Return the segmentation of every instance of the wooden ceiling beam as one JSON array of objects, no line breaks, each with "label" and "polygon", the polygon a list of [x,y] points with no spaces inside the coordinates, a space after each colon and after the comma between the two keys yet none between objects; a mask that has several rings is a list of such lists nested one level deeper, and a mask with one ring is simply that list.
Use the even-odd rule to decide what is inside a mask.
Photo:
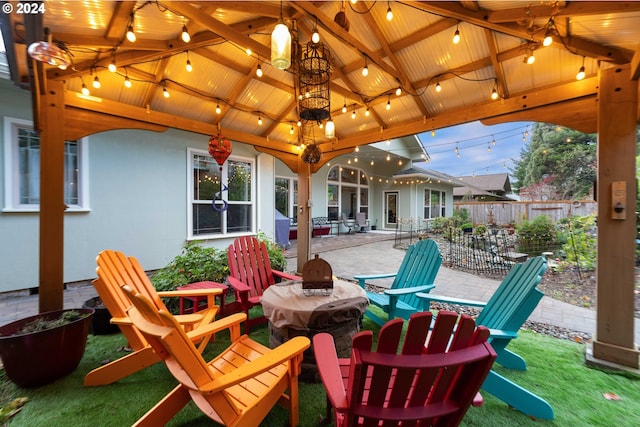
[{"label": "wooden ceiling beam", "polygon": [[[122,103],[94,97],[85,97],[77,92],[65,91],[65,107],[91,111],[100,114],[140,121],[144,123],[159,125],[209,136],[217,132],[217,125],[212,123],[206,123],[182,117],[172,114],[164,113],[152,110],[148,111],[144,108],[137,107]],[[234,130],[229,128],[225,128],[225,136],[229,139],[258,147],[269,148],[280,152],[296,154],[296,145],[288,143],[271,140],[267,138]],[[112,129],[118,129],[117,123]]]},{"label": "wooden ceiling beam", "polygon": [[500,97],[505,98],[509,98],[509,92],[507,87],[506,80],[502,65],[498,58],[497,49],[497,45],[494,34],[493,32],[487,29],[484,29],[484,33],[488,49],[490,53],[490,57],[496,78],[497,89]]},{"label": "wooden ceiling beam", "polygon": [[[399,76],[398,82],[405,90],[413,93],[416,92],[401,62],[391,48],[380,28],[370,13],[365,13],[364,16],[366,22],[383,50],[384,54],[391,62],[397,71]],[[420,111],[422,115],[426,116],[428,112],[427,108],[419,97],[412,97],[412,99]],[[364,5],[358,2],[356,6],[362,13],[366,9]]]},{"label": "wooden ceiling beam", "polygon": [[118,40],[123,39],[132,14],[135,8],[137,1],[120,1],[113,3],[113,12],[110,20],[104,35],[104,39],[116,39]]},{"label": "wooden ceiling beam", "polygon": [[502,23],[517,22],[522,20],[527,16],[543,18],[548,18],[553,14],[558,17],[569,16],[573,17],[580,16],[596,15],[640,11],[640,3],[636,2],[600,1],[584,1],[580,2],[564,2],[565,6],[560,5],[556,8],[551,5],[531,5],[515,8],[491,11],[487,15],[487,20],[492,23]]},{"label": "wooden ceiling beam", "polygon": [[184,16],[188,19],[199,24],[223,38],[238,45],[243,49],[248,48],[258,55],[264,58],[270,58],[270,49],[242,32],[237,30],[232,27],[227,25],[211,16],[200,13],[200,9],[194,7],[186,2],[171,1],[162,3],[173,11],[178,13]]}]

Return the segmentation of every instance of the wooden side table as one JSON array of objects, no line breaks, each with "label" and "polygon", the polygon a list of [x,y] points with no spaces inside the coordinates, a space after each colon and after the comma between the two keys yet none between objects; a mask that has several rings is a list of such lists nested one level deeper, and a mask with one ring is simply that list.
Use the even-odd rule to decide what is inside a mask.
[{"label": "wooden side table", "polygon": [[[225,308],[226,292],[228,288],[228,285],[210,281],[201,281],[178,287],[178,290],[210,289],[212,288],[217,289],[223,289],[223,291],[220,295],[220,308],[219,313],[221,317],[225,317]],[[194,296],[192,297],[180,297],[179,302],[179,310],[180,314],[187,314],[197,312],[200,308],[199,306],[201,302],[207,303],[207,296]],[[192,305],[191,307],[185,307],[185,300],[191,301]]]}]

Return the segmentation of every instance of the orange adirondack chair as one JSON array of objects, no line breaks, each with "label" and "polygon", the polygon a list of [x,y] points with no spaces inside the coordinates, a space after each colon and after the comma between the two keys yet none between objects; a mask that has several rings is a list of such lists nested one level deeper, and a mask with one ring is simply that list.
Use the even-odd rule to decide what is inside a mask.
[{"label": "orange adirondack chair", "polygon": [[371,331],[363,331],[354,336],[351,359],[337,359],[332,336],[325,333],[314,335],[313,346],[320,376],[326,390],[328,403],[327,414],[331,418],[330,405],[334,408],[335,427],[416,425],[441,426],[458,426],[472,402],[477,405],[482,404],[478,391],[497,356],[488,341],[489,333],[487,328],[480,326],[476,328],[474,320],[465,314],[459,317],[456,313],[440,311],[431,334],[429,330],[433,317],[431,312],[422,312],[411,315],[403,347],[398,355],[403,319],[393,319],[381,327],[376,351],[372,350],[373,336]]},{"label": "orange adirondack chair", "polygon": [[199,344],[199,350],[203,351],[212,334],[206,330],[199,328],[212,322],[218,310],[214,298],[223,291],[219,289],[202,289],[194,290],[157,292],[143,269],[134,257],[126,257],[123,253],[111,250],[106,250],[99,253],[96,261],[98,265],[96,270],[98,277],[92,282],[100,297],[112,316],[111,322],[118,325],[133,351],[126,356],[94,369],[85,376],[84,386],[96,386],[110,384],[160,361],[160,357],[155,353],[146,340],[132,324],[126,311],[132,304],[120,287],[125,284],[132,286],[139,292],[148,296],[158,309],[167,309],[159,297],[207,296],[208,308],[193,314],[176,316],[178,320],[188,332],[190,338]]},{"label": "orange adirondack chair", "polygon": [[179,383],[173,390],[133,425],[154,427],[164,425],[187,404],[192,400],[203,413],[215,421],[226,426],[248,427],[259,426],[264,418],[276,403],[281,403],[289,412],[289,425],[295,427],[299,422],[298,403],[298,378],[304,350],[311,346],[307,337],[296,337],[274,349],[270,349],[252,340],[246,335],[240,335],[240,323],[247,318],[243,313],[234,314],[207,326],[212,333],[219,331],[223,325],[230,330],[231,346],[207,363],[174,317],[162,309],[158,310],[150,299],[125,285],[123,288],[135,304],[127,312],[135,325],[165,362],[166,366]]},{"label": "orange adirondack chair", "polygon": [[249,310],[253,307],[260,304],[261,297],[265,289],[274,284],[276,276],[286,280],[302,280],[301,277],[272,269],[265,243],[252,236],[243,236],[236,239],[228,248],[228,255],[229,275],[227,279],[230,286],[234,289],[236,300],[228,305],[229,312],[243,311],[247,316],[245,324],[245,332],[249,333],[252,326],[267,322],[266,317],[262,316],[253,318],[249,318]]}]

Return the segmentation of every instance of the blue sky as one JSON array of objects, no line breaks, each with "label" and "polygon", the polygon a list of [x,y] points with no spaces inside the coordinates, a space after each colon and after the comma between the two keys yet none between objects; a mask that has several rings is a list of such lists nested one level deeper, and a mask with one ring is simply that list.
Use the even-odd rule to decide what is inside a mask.
[{"label": "blue sky", "polygon": [[530,141],[532,122],[515,122],[490,126],[486,126],[477,121],[467,124],[435,130],[434,137],[430,132],[417,135],[431,157],[430,162],[417,164],[419,166],[445,173],[454,176],[477,175],[510,172],[514,165],[513,159],[519,159],[521,149]]}]

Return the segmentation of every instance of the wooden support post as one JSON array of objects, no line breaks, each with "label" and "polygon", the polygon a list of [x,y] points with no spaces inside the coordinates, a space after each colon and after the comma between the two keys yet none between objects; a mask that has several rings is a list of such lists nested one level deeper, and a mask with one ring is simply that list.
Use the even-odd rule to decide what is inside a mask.
[{"label": "wooden support post", "polygon": [[[639,353],[634,343],[634,311],[636,219],[635,214],[636,184],[635,168],[638,97],[637,81],[630,80],[629,64],[602,69],[599,73],[598,133],[598,183],[597,188],[598,216],[597,269],[597,324],[593,347],[593,357],[598,360],[615,363],[633,368],[639,368]],[[620,202],[617,209],[613,209]]]},{"label": "wooden support post", "polygon": [[305,262],[310,259],[311,233],[311,209],[308,204],[311,194],[311,166],[303,162],[301,156],[298,159],[298,201],[297,224],[297,270],[300,275]]},{"label": "wooden support post", "polygon": [[46,81],[44,91],[39,95],[41,108],[39,117],[40,145],[40,225],[39,234],[40,238],[39,251],[39,313],[63,309],[64,219],[64,107],[64,82]]}]

